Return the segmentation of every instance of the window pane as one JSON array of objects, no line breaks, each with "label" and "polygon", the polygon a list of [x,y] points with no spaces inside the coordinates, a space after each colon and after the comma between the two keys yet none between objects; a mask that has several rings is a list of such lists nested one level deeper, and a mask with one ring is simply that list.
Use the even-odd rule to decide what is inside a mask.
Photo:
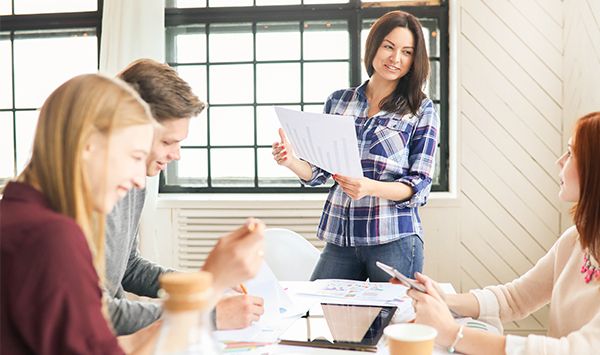
[{"label": "window pane", "polygon": [[213,186],[218,187],[246,187],[254,185],[254,150],[250,148],[246,149],[211,149],[211,173]]},{"label": "window pane", "polygon": [[420,21],[423,27],[422,28],[426,46],[429,57],[439,57],[439,30],[438,26],[437,19],[427,18],[421,18]]},{"label": "window pane", "polygon": [[0,15],[11,15],[12,13],[12,0],[0,0]]},{"label": "window pane", "polygon": [[207,1],[205,0],[167,0],[167,7],[189,8],[200,7],[206,7],[207,5]]},{"label": "window pane", "polygon": [[438,79],[440,74],[440,63],[437,61],[430,61],[430,74],[429,79],[426,83],[425,93],[427,94],[429,98],[434,99],[440,99],[440,84]]},{"label": "window pane", "polygon": [[17,111],[16,116],[17,158],[17,174],[20,173],[28,162],[31,156],[33,142],[35,134],[35,131],[39,115],[39,111]]},{"label": "window pane", "polygon": [[[175,36],[176,44],[176,61],[179,63],[193,63],[206,62],[206,37],[205,33],[188,33],[184,34],[180,34]],[[203,27],[200,31],[204,32]]]},{"label": "window pane", "polygon": [[258,166],[259,186],[264,187],[268,186],[273,187],[277,186],[282,187],[299,187],[300,184],[297,176],[292,173],[290,169],[278,165],[273,158],[270,148],[260,148],[258,151]]},{"label": "window pane", "polygon": [[254,112],[252,106],[235,106],[233,107],[210,107],[210,141],[211,145],[254,145]]},{"label": "window pane", "polygon": [[15,14],[26,14],[47,13],[70,12],[95,11],[97,10],[97,0],[55,0],[51,1],[29,0],[14,0],[14,6]]},{"label": "window pane", "polygon": [[[274,109],[273,106],[257,106],[257,145],[271,145],[275,142],[280,140],[278,130],[281,126]],[[280,106],[295,110],[300,110],[300,106]]]},{"label": "window pane", "polygon": [[[315,105],[304,105],[304,107],[303,111],[306,112],[323,113],[324,111],[324,104],[319,104]],[[327,98],[328,97],[324,97],[322,101],[325,101]]]},{"label": "window pane", "polygon": [[26,33],[17,33],[14,43],[15,89],[16,107],[21,108],[39,108],[52,91],[68,79],[79,74],[97,72],[97,40],[94,31],[87,32],[53,33],[48,32]]},{"label": "window pane", "polygon": [[301,0],[256,0],[256,5],[260,6],[269,5],[278,5],[276,6],[285,5],[294,5],[301,4]]},{"label": "window pane", "polygon": [[287,103],[300,101],[300,63],[285,64],[256,64],[257,72],[256,76],[257,80],[257,102],[266,103]]},{"label": "window pane", "polygon": [[201,114],[196,117],[193,117],[190,121],[189,132],[188,136],[182,143],[183,146],[207,146],[207,109],[204,109]]},{"label": "window pane", "polygon": [[214,24],[209,27],[210,31],[209,36],[209,56],[210,62],[232,62],[249,61],[253,60],[253,37],[251,24]]},{"label": "window pane", "polygon": [[305,22],[304,29],[303,58],[308,60],[317,59],[345,59],[349,58],[349,35],[346,22],[338,21],[317,21]]},{"label": "window pane", "polygon": [[323,4],[342,3],[348,3],[348,0],[304,0],[304,4]]},{"label": "window pane", "polygon": [[10,41],[9,37],[4,35],[0,35],[0,53],[3,53],[0,56],[0,108],[12,108],[12,77],[11,50]]},{"label": "window pane", "polygon": [[349,63],[341,62],[339,63],[308,63],[304,64],[304,102],[324,102],[330,94],[337,90],[349,87]]},{"label": "window pane", "polygon": [[250,64],[243,64],[241,65],[216,65],[210,67],[210,104],[252,103],[254,100],[254,91],[253,66]]},{"label": "window pane", "polygon": [[193,92],[197,97],[205,103],[207,99],[207,82],[206,65],[194,65],[192,66],[180,66],[176,67],[177,70],[182,79],[184,79],[191,87]]},{"label": "window pane", "polygon": [[253,4],[253,0],[209,0],[209,7],[229,7],[248,6],[252,6]]},{"label": "window pane", "polygon": [[201,187],[207,187],[208,174],[207,170],[208,164],[207,149],[181,149],[181,158],[179,161],[171,163],[176,165],[177,174],[165,174],[168,176],[177,176],[176,181],[169,181],[167,178],[167,184],[172,184],[191,185]]},{"label": "window pane", "polygon": [[260,61],[267,60],[300,60],[300,34],[298,21],[288,23],[257,23],[256,46],[256,59]]},{"label": "window pane", "polygon": [[10,178],[14,176],[14,168],[13,127],[12,112],[0,112],[0,179],[6,178]]}]

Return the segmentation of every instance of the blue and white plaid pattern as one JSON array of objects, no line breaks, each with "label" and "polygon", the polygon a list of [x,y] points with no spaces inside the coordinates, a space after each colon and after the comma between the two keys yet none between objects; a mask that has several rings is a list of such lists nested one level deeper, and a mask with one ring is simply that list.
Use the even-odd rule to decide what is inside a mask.
[{"label": "blue and white plaid pattern", "polygon": [[[334,92],[328,99],[324,109],[325,113],[351,116],[355,117],[355,125],[364,177],[380,181],[395,181],[404,183],[412,187],[414,194],[411,199],[403,202],[390,200],[369,196],[353,201],[336,183],[330,190],[319,225],[317,233],[318,238],[339,246],[364,246],[384,244],[415,234],[422,238],[423,231],[417,208],[425,204],[430,191],[435,162],[438,130],[440,123],[432,101],[428,98],[424,99],[416,115],[408,114],[403,116],[383,111],[368,119],[368,104],[365,93],[366,82],[359,87]],[[332,174],[312,165],[313,173],[310,180],[302,182],[307,185],[316,186],[325,183]]]}]

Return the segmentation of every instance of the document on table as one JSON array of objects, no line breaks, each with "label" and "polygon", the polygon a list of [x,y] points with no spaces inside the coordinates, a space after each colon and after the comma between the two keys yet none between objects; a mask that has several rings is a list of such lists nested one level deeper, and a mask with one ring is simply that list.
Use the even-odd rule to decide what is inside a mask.
[{"label": "document on table", "polygon": [[369,305],[373,302],[392,302],[406,298],[406,287],[399,285],[383,282],[373,282],[339,279],[319,279],[310,284],[310,288],[299,290],[299,293],[324,297],[342,298],[345,301],[351,300],[362,301]]},{"label": "document on table", "polygon": [[260,269],[255,278],[244,283],[248,291],[248,295],[262,297],[264,301],[264,313],[259,320],[245,329],[225,331],[215,331],[216,338],[221,341],[243,341],[266,342],[274,342],[282,331],[297,317],[306,312],[309,306],[305,305],[298,305],[294,304],[282,287],[270,268],[264,261]]},{"label": "document on table", "polygon": [[321,302],[371,305],[396,306],[397,309],[392,322],[405,322],[414,319],[415,315],[412,305],[412,301],[406,294],[407,289],[405,286],[381,282],[372,282],[338,279],[321,279],[305,285],[295,290],[298,294],[315,297],[318,297]]},{"label": "document on table", "polygon": [[344,175],[356,178],[363,177],[361,162],[353,117],[337,115],[312,113],[292,110],[280,107],[274,107],[283,129],[292,145],[297,156],[330,173]]}]

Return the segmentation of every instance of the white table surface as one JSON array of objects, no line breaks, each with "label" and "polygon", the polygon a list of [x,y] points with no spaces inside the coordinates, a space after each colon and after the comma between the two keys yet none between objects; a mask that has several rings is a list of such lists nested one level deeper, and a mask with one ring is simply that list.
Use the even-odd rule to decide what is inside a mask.
[{"label": "white table surface", "polygon": [[[225,352],[233,354],[253,355],[257,354],[264,355],[286,354],[290,355],[297,354],[329,354],[333,355],[337,354],[341,355],[360,354],[364,355],[373,353],[361,351],[330,349],[302,346],[293,346],[277,344],[261,347],[251,351],[247,351]],[[329,302],[340,303],[340,299],[322,298],[297,294],[293,291],[300,288],[308,282],[302,282],[289,281],[285,282],[280,282],[292,300],[296,303],[309,304],[311,300],[315,303],[320,302]],[[389,353],[383,336],[378,346],[378,350],[376,354],[381,355],[388,355]],[[444,291],[450,293],[455,293],[455,290],[451,284],[442,282],[441,286]],[[446,350],[441,348],[435,347],[433,354],[436,355],[448,354]],[[290,319],[290,324],[295,320]]]}]

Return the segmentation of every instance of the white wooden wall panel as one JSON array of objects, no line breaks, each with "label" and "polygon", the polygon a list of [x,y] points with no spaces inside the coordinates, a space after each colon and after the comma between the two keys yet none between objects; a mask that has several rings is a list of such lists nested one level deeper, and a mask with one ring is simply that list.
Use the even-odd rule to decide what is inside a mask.
[{"label": "white wooden wall panel", "polygon": [[[456,45],[451,50],[457,74],[449,85],[459,101],[451,103],[457,155],[455,200],[432,199],[421,212],[425,230],[425,271],[436,279],[453,283],[461,291],[510,281],[530,269],[546,252],[563,230],[571,224],[567,205],[558,201],[557,167],[554,162],[562,153],[575,119],[588,112],[600,110],[599,84],[600,78],[600,0],[450,0],[453,30],[451,43]],[[163,250],[163,264],[194,268],[198,266],[198,256],[207,251],[218,236],[232,229],[250,215],[260,217],[272,226],[286,227],[297,231],[316,243],[314,236],[323,201],[298,201],[282,196],[285,200],[263,202],[231,198],[226,201],[214,201],[159,204],[159,232],[179,238],[175,244],[162,241],[156,248]],[[549,310],[545,307],[526,319],[507,325],[507,330],[514,333],[544,332]]]},{"label": "white wooden wall panel", "polygon": [[[465,38],[462,42],[460,47],[463,60],[460,68],[462,75],[462,88],[484,107],[510,134],[514,135],[519,144],[523,145],[546,172],[551,172],[554,156],[560,152],[555,146],[561,143],[561,134],[541,112],[537,110],[531,99],[527,97],[527,92],[510,82],[509,75],[501,72],[499,68],[494,66],[469,39]],[[460,107],[461,111],[467,110],[461,102]]]},{"label": "white wooden wall panel", "polygon": [[[594,0],[564,0],[564,66],[563,70],[564,76],[564,84],[563,141],[567,141],[571,135],[574,124],[577,119],[587,113],[600,110],[600,97],[597,84],[600,83],[600,38],[600,1]],[[568,213],[563,213],[562,223],[564,227],[572,223]]]},{"label": "white wooden wall panel", "polygon": [[[470,288],[511,281],[530,268],[552,245],[560,233],[561,207],[557,200],[557,169],[554,164],[562,149],[563,74],[562,7],[559,0],[553,4],[537,1],[481,0],[461,0],[459,4],[459,48],[460,52],[458,89],[462,91],[458,105],[460,122],[459,141],[461,145],[461,154],[459,158],[460,194],[466,201],[462,206],[462,226],[460,231],[461,285],[464,291]],[[543,332],[548,308],[525,319],[506,326],[508,331],[520,333]]]},{"label": "white wooden wall panel", "polygon": [[564,33],[565,39],[564,62],[565,90],[565,104],[564,116],[565,126],[565,138],[570,136],[573,123],[579,117],[589,112],[600,111],[600,96],[598,92],[598,83],[600,83],[600,39],[600,2],[596,0],[565,0],[565,29]]}]

